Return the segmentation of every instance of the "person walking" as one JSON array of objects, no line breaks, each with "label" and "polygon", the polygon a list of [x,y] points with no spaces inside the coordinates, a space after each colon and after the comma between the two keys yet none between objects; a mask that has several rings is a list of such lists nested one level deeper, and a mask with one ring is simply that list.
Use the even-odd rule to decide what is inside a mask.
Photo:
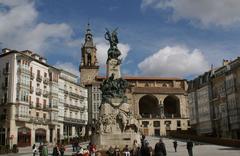
[{"label": "person walking", "polygon": [[46,142],[43,146],[42,152],[42,156],[48,156],[48,148]]},{"label": "person walking", "polygon": [[42,153],[44,152],[42,152],[43,148],[43,146],[40,141],[40,144],[38,148],[39,154],[40,156],[44,156],[43,155]]},{"label": "person walking", "polygon": [[115,151],[113,147],[111,145],[110,147],[106,153],[108,156],[114,156],[115,155]]},{"label": "person walking", "polygon": [[123,150],[123,155],[126,156],[130,156],[130,152],[128,146],[129,145],[126,145]]},{"label": "person walking", "polygon": [[63,144],[60,146],[59,152],[60,151],[61,156],[64,156],[65,148]]},{"label": "person walking", "polygon": [[60,156],[60,153],[58,145],[55,145],[54,149],[53,147],[53,154],[51,155],[56,156]]},{"label": "person walking", "polygon": [[156,143],[154,151],[155,152],[155,156],[166,156],[167,155],[165,145],[162,140],[163,139],[159,139],[159,142]]},{"label": "person walking", "polygon": [[134,140],[131,153],[132,155],[133,156],[139,156],[139,146],[137,142],[137,140]]},{"label": "person walking", "polygon": [[173,147],[174,145],[175,152],[177,152],[177,142],[176,139],[173,143]]},{"label": "person walking", "polygon": [[193,156],[193,150],[192,152],[193,146],[193,142],[189,139],[187,142],[187,146],[188,154],[189,156]]},{"label": "person walking", "polygon": [[32,148],[33,152],[33,156],[35,156],[37,152],[37,148],[35,144],[33,144]]}]

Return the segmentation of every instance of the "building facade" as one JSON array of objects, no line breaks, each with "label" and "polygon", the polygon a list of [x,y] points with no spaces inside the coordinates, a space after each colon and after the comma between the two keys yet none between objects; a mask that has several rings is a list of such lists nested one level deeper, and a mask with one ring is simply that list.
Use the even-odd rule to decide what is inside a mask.
[{"label": "building facade", "polygon": [[211,109],[212,109],[210,104],[211,102],[211,94],[212,96],[211,89],[210,78],[212,73],[213,72],[209,71],[189,82],[189,86],[188,91],[189,91],[188,98],[190,110],[190,120],[192,128],[194,128],[198,134],[203,134],[207,135],[212,133],[212,122],[211,113],[212,113]]},{"label": "building facade", "polygon": [[[240,58],[238,58],[233,61],[228,61],[224,60],[223,66],[216,69],[212,69],[208,77],[208,83],[205,83],[205,88],[208,88],[208,96],[205,96],[204,102],[205,100],[208,104],[203,107],[207,112],[207,114],[201,116],[202,107],[200,103],[203,99],[193,98],[197,90],[202,89],[201,81],[200,81],[203,76],[199,76],[199,77],[189,82],[189,86],[188,95],[190,108],[192,108],[190,114],[196,114],[195,120],[191,118],[191,124],[200,135],[206,135],[206,134],[218,137],[240,139],[240,110],[239,112],[240,106],[239,92],[240,79],[239,75],[240,71]],[[208,127],[208,131],[202,131],[202,126],[201,121],[206,119]]]},{"label": "building facade", "polygon": [[[3,49],[3,52],[0,56],[0,77],[1,89],[0,96],[1,100],[0,111],[1,120],[0,127],[1,131],[0,138],[1,144],[18,144],[18,146],[30,146],[35,143],[40,142],[56,143],[64,138],[64,124],[67,119],[68,114],[62,118],[62,114],[63,108],[67,110],[69,109],[62,106],[59,101],[60,92],[62,81],[62,76],[63,71],[47,64],[47,60],[36,54],[35,54],[28,50],[20,52],[8,49]],[[87,100],[86,90],[78,85],[78,94],[83,100],[78,100],[79,108],[83,105],[87,106],[86,102]],[[85,126],[87,121],[85,110],[84,114]],[[81,89],[86,94],[79,94]]]},{"label": "building facade", "polygon": [[[132,85],[132,89],[127,91],[128,102],[131,106],[132,111],[137,119],[139,119],[141,126],[141,130],[144,134],[149,135],[166,135],[167,131],[178,130],[189,130],[189,120],[187,96],[187,81],[183,79],[175,78],[147,77],[123,77]],[[95,123],[98,118],[99,111],[99,107],[101,104],[101,96],[100,85],[105,78],[98,75],[99,68],[97,64],[97,60],[96,55],[97,50],[93,42],[93,38],[88,24],[88,27],[85,37],[85,41],[82,48],[82,54],[80,66],[80,83],[84,85],[88,90],[88,96],[89,128],[94,127]]]}]

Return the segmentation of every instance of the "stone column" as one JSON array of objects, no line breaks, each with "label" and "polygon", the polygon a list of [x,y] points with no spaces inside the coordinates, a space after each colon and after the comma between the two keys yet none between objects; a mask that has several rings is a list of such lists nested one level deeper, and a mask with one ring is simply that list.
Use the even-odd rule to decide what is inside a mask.
[{"label": "stone column", "polygon": [[107,77],[110,77],[113,73],[114,75],[114,79],[117,79],[121,77],[120,68],[119,60],[115,59],[111,59],[107,61]]}]

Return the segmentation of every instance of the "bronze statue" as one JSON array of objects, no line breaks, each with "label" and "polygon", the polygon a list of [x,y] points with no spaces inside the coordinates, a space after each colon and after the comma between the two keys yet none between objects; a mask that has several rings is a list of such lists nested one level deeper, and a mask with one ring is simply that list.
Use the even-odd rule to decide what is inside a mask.
[{"label": "bronze statue", "polygon": [[119,60],[118,58],[121,54],[121,53],[118,48],[117,45],[119,42],[118,43],[117,30],[119,28],[116,28],[113,32],[109,33],[111,32],[106,28],[105,39],[109,41],[110,45],[110,47],[108,51],[108,60],[110,59],[114,59]]}]

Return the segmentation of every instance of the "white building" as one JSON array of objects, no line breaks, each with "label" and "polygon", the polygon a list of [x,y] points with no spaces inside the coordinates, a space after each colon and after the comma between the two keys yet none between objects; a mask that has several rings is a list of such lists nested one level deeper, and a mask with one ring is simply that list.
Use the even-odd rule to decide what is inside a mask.
[{"label": "white building", "polygon": [[75,80],[72,86],[77,89],[70,93],[79,97],[75,102],[76,108],[79,110],[76,116],[72,116],[67,113],[65,115],[64,111],[68,112],[70,109],[63,104],[59,102],[60,100],[62,88],[62,83],[66,84],[67,79],[63,78],[68,76],[76,78],[72,74],[65,72],[47,64],[46,60],[40,56],[29,51],[24,51],[20,52],[7,49],[3,49],[3,52],[0,56],[0,82],[1,86],[0,97],[1,101],[0,110],[0,138],[1,144],[18,144],[18,146],[29,146],[37,142],[42,142],[46,141],[49,143],[55,143],[64,137],[64,127],[65,123],[70,123],[69,119],[73,118],[76,120],[83,120],[82,125],[86,125],[87,121],[86,114],[86,110],[81,108],[88,106],[86,105],[87,96],[86,89],[80,87]]}]

